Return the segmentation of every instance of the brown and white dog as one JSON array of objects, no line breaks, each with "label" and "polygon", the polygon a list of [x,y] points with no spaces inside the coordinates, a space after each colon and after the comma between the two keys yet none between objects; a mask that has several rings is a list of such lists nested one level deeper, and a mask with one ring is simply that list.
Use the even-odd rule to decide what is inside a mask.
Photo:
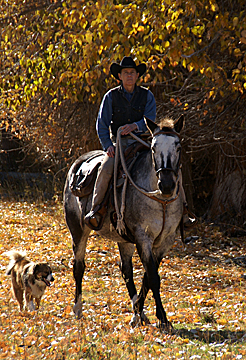
[{"label": "brown and white dog", "polygon": [[[24,252],[15,250],[12,250],[5,253],[5,255],[9,257],[10,261],[6,273],[7,275],[11,275],[12,281],[12,290],[15,297],[18,302],[20,311],[22,311],[25,307],[32,311],[39,308],[40,302],[46,288],[46,286],[50,286],[50,282],[54,280],[50,266],[46,263],[35,263],[29,260]],[[35,307],[33,300],[35,299],[36,305]]]}]

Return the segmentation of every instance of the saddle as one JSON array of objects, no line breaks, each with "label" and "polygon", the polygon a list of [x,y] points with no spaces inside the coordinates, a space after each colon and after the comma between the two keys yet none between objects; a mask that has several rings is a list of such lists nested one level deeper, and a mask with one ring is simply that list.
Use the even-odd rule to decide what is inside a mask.
[{"label": "saddle", "polygon": [[[79,158],[72,170],[72,174],[70,182],[70,187],[71,191],[75,196],[80,197],[84,197],[90,195],[93,191],[94,186],[97,175],[97,171],[101,164],[106,153],[101,154],[95,154],[88,158],[87,160],[83,161],[83,157]],[[126,161],[127,167],[130,166],[131,162],[135,159],[138,153],[144,150],[146,150],[146,146],[140,143],[136,142],[131,145],[125,150],[124,154]],[[122,186],[124,181],[124,172],[121,164],[118,169],[118,178],[117,187]]]},{"label": "saddle", "polygon": [[69,186],[71,191],[75,196],[80,197],[84,197],[89,195],[92,193],[97,174],[98,169],[104,157],[104,152],[99,153],[95,152],[93,153],[86,159],[82,156],[75,162],[73,167],[71,171],[72,171],[72,175],[70,180],[70,184]]}]

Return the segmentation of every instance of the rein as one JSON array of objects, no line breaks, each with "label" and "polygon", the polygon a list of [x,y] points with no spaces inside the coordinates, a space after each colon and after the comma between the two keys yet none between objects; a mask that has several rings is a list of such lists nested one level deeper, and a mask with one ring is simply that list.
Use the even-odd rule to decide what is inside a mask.
[{"label": "rein", "polygon": [[[180,192],[180,188],[179,183],[175,197],[170,199],[159,199],[156,195],[160,194],[160,190],[156,190],[152,192],[149,192],[144,189],[136,184],[133,180],[127,168],[124,156],[121,140],[121,126],[117,132],[116,151],[115,155],[114,174],[114,197],[115,205],[117,216],[117,225],[116,230],[118,230],[120,234],[125,232],[125,227],[123,219],[125,206],[125,197],[127,181],[129,179],[130,183],[140,192],[149,198],[158,202],[162,204],[163,210],[163,224],[162,229],[160,234],[163,232],[165,223],[165,212],[166,206],[170,203],[174,202],[178,197]],[[119,210],[117,198],[116,188],[117,176],[117,171],[119,159],[119,154],[121,160],[122,166],[126,176],[123,188],[121,212]],[[143,144],[150,149],[150,145],[141,139],[131,132],[129,134],[135,139]],[[171,130],[170,132],[160,131],[153,135],[166,134],[174,134],[179,136],[179,134]],[[165,169],[161,168],[156,171],[157,175],[159,171],[166,170],[175,171],[171,169]]]}]

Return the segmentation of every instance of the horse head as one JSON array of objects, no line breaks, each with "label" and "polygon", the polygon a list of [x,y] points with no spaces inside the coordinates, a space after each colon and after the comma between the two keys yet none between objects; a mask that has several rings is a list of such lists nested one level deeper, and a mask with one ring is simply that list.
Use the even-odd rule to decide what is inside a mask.
[{"label": "horse head", "polygon": [[181,155],[180,132],[184,125],[184,117],[183,115],[176,121],[166,118],[160,121],[158,125],[152,121],[146,118],[145,121],[152,137],[151,147],[153,164],[157,178],[157,184],[160,191],[164,197],[168,198],[173,196],[175,191],[178,191],[179,170],[180,168]]}]

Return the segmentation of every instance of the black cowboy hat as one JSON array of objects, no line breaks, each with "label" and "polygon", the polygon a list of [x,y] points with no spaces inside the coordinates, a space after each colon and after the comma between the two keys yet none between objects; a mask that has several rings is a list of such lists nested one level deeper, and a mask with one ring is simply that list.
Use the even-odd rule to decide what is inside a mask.
[{"label": "black cowboy hat", "polygon": [[122,60],[120,64],[116,63],[113,63],[110,68],[110,70],[113,76],[118,80],[120,80],[118,76],[122,69],[127,68],[132,68],[136,69],[137,73],[139,73],[139,77],[143,75],[145,73],[146,69],[146,64],[144,63],[142,63],[137,66],[134,60],[129,56],[130,57],[125,56]]}]

